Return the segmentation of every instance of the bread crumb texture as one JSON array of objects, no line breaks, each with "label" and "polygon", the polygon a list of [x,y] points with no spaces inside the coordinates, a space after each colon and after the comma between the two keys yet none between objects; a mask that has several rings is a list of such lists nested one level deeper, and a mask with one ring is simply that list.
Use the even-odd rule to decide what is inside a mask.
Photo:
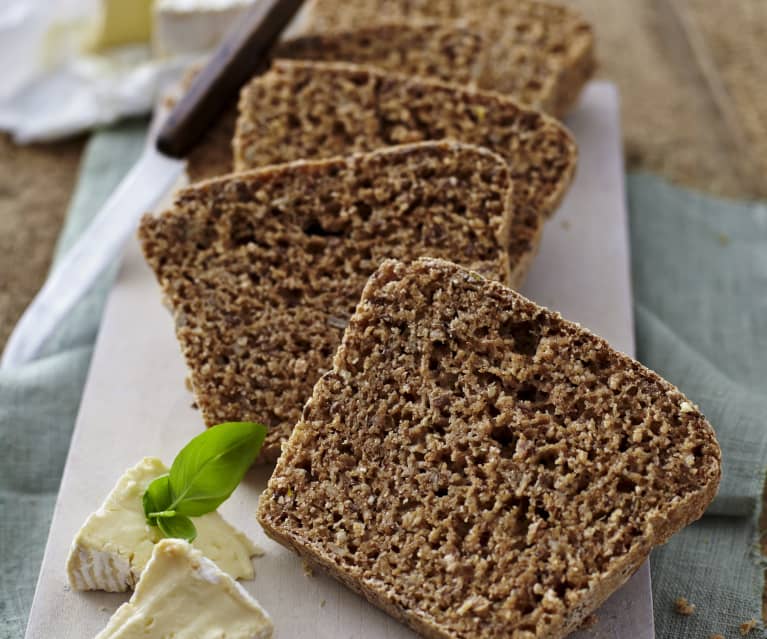
[{"label": "bread crumb texture", "polygon": [[330,371],[320,379],[259,502],[259,520],[269,535],[325,569],[425,636],[445,638],[485,636],[521,639],[564,637],[571,632],[641,565],[651,548],[700,515],[716,491],[720,475],[720,451],[711,427],[699,412],[681,412],[685,397],[674,387],[590,333],[495,282],[442,260],[422,259],[408,265],[389,259],[370,278]]},{"label": "bread crumb texture", "polygon": [[274,58],[320,61],[350,62],[356,64],[370,64],[382,69],[414,76],[438,79],[456,84],[471,85],[476,82],[475,73],[486,45],[480,33],[458,23],[448,22],[383,22],[379,19],[373,24],[345,30],[335,30],[331,33],[305,35],[279,43],[272,54]]},{"label": "bread crumb texture", "polygon": [[561,201],[574,175],[578,151],[570,133],[556,120],[501,95],[473,91],[459,87],[348,64],[277,61],[269,72],[252,80],[242,91],[234,140],[235,170],[239,171],[304,158],[325,158],[400,144],[445,139],[486,147],[506,159],[514,184],[513,195],[514,213],[509,251],[514,285],[520,284],[538,246],[544,219],[552,214]]},{"label": "bread crumb texture", "polygon": [[338,0],[314,0],[308,22],[308,30],[331,33],[339,30],[364,27],[373,24],[383,16],[388,20],[398,20],[414,23],[425,20],[436,20],[464,25],[481,35],[485,44],[475,76],[478,87],[512,95],[524,102],[558,116],[564,115],[576,100],[582,88],[595,71],[594,40],[593,30],[586,20],[572,8],[535,0],[515,0],[511,3],[494,0],[375,0],[345,0],[341,11]]},{"label": "bread crumb texture", "polygon": [[[485,44],[479,33],[455,23],[420,23],[384,22],[376,20],[375,24],[313,36],[309,35],[283,42],[276,49],[273,55],[282,58],[325,60],[374,65],[378,68],[413,76],[429,77],[460,84],[473,84],[472,80]],[[237,101],[233,100],[216,122],[204,134],[187,159],[187,172],[192,182],[232,172],[232,143],[237,115]],[[277,159],[271,163],[311,157],[294,155]],[[201,67],[196,67],[186,80],[186,87],[190,86],[192,77],[198,73]]]},{"label": "bread crumb texture", "polygon": [[244,170],[298,159],[329,157],[373,150],[387,146],[447,138],[488,148],[507,160],[513,178],[520,182],[514,198],[549,215],[560,200],[574,173],[577,152],[572,136],[559,122],[510,98],[362,66],[339,63],[278,61],[269,72],[255,78],[244,88],[239,105],[240,112],[235,141],[235,169]]},{"label": "bread crumb texture", "polygon": [[[675,601],[675,611],[679,614],[685,616],[689,616],[693,614],[695,610],[696,606],[692,604],[684,597],[678,597]],[[682,412],[690,412],[684,410],[684,405],[682,408]]]},{"label": "bread crumb texture", "polygon": [[173,309],[177,335],[191,373],[192,388],[207,425],[245,419],[269,425],[261,459],[274,460],[298,419],[317,379],[329,366],[368,277],[385,258],[412,259],[426,255],[452,259],[495,279],[508,281],[511,178],[502,158],[477,147],[445,142],[404,146],[344,159],[294,163],[205,182],[179,192],[174,208],[157,217],[145,216],[139,232],[143,250]]}]

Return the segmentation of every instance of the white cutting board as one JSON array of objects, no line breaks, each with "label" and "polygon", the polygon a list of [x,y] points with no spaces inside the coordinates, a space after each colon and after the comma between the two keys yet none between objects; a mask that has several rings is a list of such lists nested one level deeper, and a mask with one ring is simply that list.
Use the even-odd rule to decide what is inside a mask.
[{"label": "white cutting board", "polygon": [[[26,639],[84,639],[95,636],[128,595],[71,591],[65,575],[65,560],[73,536],[90,512],[97,508],[123,471],[146,455],[160,456],[169,464],[180,448],[203,428],[200,413],[191,408],[193,399],[184,386],[186,371],[173,332],[171,317],[162,305],[159,290],[134,241],[129,246],[105,312],[68,457],[27,630]],[[546,226],[542,247],[524,290],[529,297],[596,331],[621,350],[632,354],[634,349],[624,185],[617,94],[612,85],[593,82],[568,122],[578,141],[580,152],[578,175],[560,211]],[[258,497],[268,477],[268,470],[253,470],[221,511],[265,549],[266,555],[256,561],[256,580],[244,584],[271,614],[276,623],[275,639],[405,639],[416,635],[325,575],[306,576],[300,559],[265,537],[254,517]],[[598,612],[599,624],[578,638],[649,639],[654,638],[649,573],[646,566]]]}]

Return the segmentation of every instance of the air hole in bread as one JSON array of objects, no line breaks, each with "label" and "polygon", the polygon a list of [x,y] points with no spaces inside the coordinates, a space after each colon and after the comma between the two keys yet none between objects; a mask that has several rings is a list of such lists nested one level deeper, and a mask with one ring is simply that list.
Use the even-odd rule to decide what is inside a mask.
[{"label": "air hole in bread", "polygon": [[539,506],[535,508],[535,515],[544,521],[546,521],[549,519],[550,515],[549,511],[544,508],[544,507]]},{"label": "air hole in bread", "polygon": [[531,321],[515,321],[512,317],[503,322],[499,331],[502,338],[512,340],[512,348],[514,352],[527,356],[533,356],[536,354],[541,337],[535,324]]},{"label": "air hole in bread", "polygon": [[241,246],[256,242],[256,233],[251,220],[242,213],[237,212],[232,214],[229,222],[230,226],[229,239],[234,246]]},{"label": "air hole in bread", "polygon": [[490,436],[499,445],[502,457],[509,459],[513,457],[516,448],[517,438],[509,426],[500,426],[492,428]]},{"label": "air hole in bread", "polygon": [[636,484],[629,479],[624,476],[622,476],[618,481],[616,485],[616,490],[621,493],[625,493],[627,494],[636,492],[635,491]]},{"label": "air hole in bread", "polygon": [[345,234],[343,229],[333,230],[322,224],[318,219],[314,218],[307,221],[304,231],[307,235],[322,237],[341,237]]},{"label": "air hole in bread", "polygon": [[559,453],[558,449],[550,447],[539,452],[536,458],[536,463],[541,466],[547,469],[551,469],[555,468]]}]

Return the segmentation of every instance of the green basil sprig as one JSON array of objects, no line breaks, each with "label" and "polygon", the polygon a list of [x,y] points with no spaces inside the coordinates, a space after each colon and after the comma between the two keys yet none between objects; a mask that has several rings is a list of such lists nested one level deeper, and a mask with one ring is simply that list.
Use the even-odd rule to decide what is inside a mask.
[{"label": "green basil sprig", "polygon": [[149,485],[143,496],[143,507],[148,524],[159,527],[164,536],[181,538],[191,542],[197,535],[196,529],[190,517],[196,517],[214,511],[230,496],[258,455],[266,435],[266,427],[260,424],[248,422],[229,422],[212,427],[190,441],[176,457],[168,473],[157,478]]}]

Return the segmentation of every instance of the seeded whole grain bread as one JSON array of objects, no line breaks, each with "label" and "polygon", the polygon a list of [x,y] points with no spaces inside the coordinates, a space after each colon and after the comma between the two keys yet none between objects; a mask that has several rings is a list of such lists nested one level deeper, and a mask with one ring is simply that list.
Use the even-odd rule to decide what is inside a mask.
[{"label": "seeded whole grain bread", "polygon": [[410,142],[448,138],[489,148],[507,161],[514,184],[514,214],[509,250],[512,273],[510,284],[516,287],[521,284],[538,246],[544,218],[555,210],[572,180],[577,160],[577,150],[571,135],[557,120],[498,94],[476,91],[452,85],[380,71],[373,68],[339,63],[277,61],[269,72],[252,80],[241,93],[236,134],[234,139],[235,171],[309,157],[329,157]]},{"label": "seeded whole grain bread", "polygon": [[[372,64],[380,68],[411,75],[426,76],[453,82],[470,84],[478,73],[484,42],[477,32],[459,24],[441,24],[425,22],[416,24],[383,21],[373,25],[316,36],[302,36],[280,43],[274,53],[280,57],[301,59],[308,57],[325,60],[337,60],[363,64]],[[237,104],[235,99],[212,128],[206,132],[201,141],[191,152],[187,161],[187,172],[192,182],[232,172],[232,144],[237,116]],[[186,85],[197,71],[193,70]]]},{"label": "seeded whole grain bread", "polygon": [[424,21],[416,24],[399,21],[388,22],[378,19],[375,24],[329,33],[300,36],[280,43],[273,52],[273,58],[318,61],[341,61],[373,65],[383,69],[465,85],[474,84],[477,80],[485,44],[481,35],[476,31],[456,23],[432,22]]},{"label": "seeded whole grain bread", "polygon": [[157,217],[144,216],[138,233],[146,259],[154,271],[173,312],[178,339],[191,374],[191,384],[206,424],[244,420],[258,421],[270,426],[260,461],[274,461],[298,419],[318,377],[329,368],[349,316],[353,311],[368,277],[385,258],[412,259],[426,255],[449,257],[500,281],[510,277],[506,247],[510,230],[511,180],[505,161],[483,148],[444,142],[400,146],[347,158],[295,163],[209,180],[178,192],[173,208]]},{"label": "seeded whole grain bread", "polygon": [[408,265],[390,259],[370,278],[333,361],[333,369],[319,380],[259,502],[258,518],[269,535],[336,577],[427,638],[492,637],[560,639],[570,633],[641,565],[652,547],[700,516],[717,491],[721,454],[713,430],[702,415],[675,387],[594,335],[507,288],[449,262],[424,258]]},{"label": "seeded whole grain bread", "polygon": [[315,33],[330,32],[374,24],[384,16],[389,20],[402,20],[416,23],[420,20],[439,20],[445,22],[457,22],[481,34],[486,44],[477,78],[478,87],[510,94],[524,102],[561,118],[574,105],[583,87],[596,69],[593,30],[589,23],[573,8],[538,0],[314,0],[309,11],[307,30]]}]

